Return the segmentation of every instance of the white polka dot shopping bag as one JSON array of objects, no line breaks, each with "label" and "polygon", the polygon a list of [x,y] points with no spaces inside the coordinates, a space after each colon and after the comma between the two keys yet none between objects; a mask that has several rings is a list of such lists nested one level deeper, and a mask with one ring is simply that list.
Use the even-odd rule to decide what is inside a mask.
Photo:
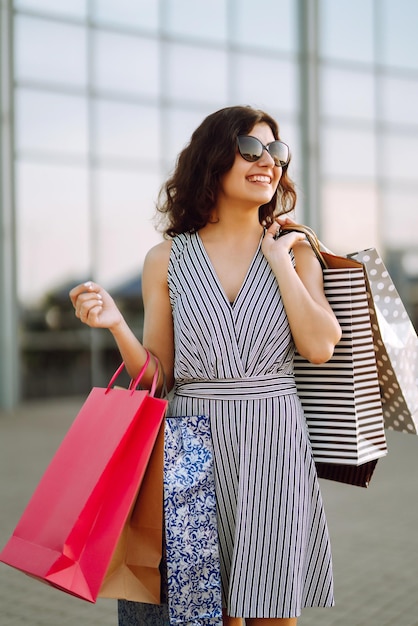
[{"label": "white polka dot shopping bag", "polygon": [[359,261],[364,265],[369,282],[374,305],[370,306],[379,380],[386,428],[412,434],[418,434],[418,338],[414,328],[390,276],[376,249],[372,248],[348,255],[349,257]]}]

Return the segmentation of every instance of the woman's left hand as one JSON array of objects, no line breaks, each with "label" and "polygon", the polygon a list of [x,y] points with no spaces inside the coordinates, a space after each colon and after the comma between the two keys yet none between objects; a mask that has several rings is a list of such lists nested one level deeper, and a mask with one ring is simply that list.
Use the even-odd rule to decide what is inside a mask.
[{"label": "woman's left hand", "polygon": [[298,241],[302,241],[306,239],[304,234],[302,233],[291,231],[287,231],[285,235],[279,236],[281,225],[288,224],[296,223],[288,217],[280,216],[275,219],[273,224],[268,228],[263,239],[262,246],[262,251],[264,255],[269,263],[280,255],[288,254],[289,252]]}]

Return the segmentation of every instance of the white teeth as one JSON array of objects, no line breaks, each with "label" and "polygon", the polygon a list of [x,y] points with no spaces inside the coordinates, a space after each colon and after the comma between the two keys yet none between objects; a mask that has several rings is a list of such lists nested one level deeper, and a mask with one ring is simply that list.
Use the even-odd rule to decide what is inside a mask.
[{"label": "white teeth", "polygon": [[261,175],[256,175],[248,177],[248,180],[251,182],[265,182],[269,183],[271,182],[271,178],[267,176]]}]

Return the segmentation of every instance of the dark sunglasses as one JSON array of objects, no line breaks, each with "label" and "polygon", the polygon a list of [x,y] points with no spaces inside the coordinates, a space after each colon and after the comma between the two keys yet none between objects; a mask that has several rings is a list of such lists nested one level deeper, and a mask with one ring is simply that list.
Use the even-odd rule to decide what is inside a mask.
[{"label": "dark sunglasses", "polygon": [[278,140],[276,140],[266,145],[264,145],[258,138],[248,135],[241,135],[237,137],[238,150],[240,154],[246,161],[255,162],[261,158],[264,150],[268,152],[272,158],[276,166],[284,167],[289,163],[290,153],[288,145]]}]

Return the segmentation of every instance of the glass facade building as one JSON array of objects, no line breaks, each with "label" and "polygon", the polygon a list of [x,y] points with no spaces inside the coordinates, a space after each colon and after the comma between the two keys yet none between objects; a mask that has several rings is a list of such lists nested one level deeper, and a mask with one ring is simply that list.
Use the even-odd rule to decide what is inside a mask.
[{"label": "glass facade building", "polygon": [[418,274],[418,175],[416,165],[418,150],[418,4],[413,0],[266,0],[261,4],[244,0],[1,0],[1,48],[0,273],[0,406],[11,406],[20,398],[46,393],[73,393],[83,389],[74,373],[78,370],[87,387],[105,381],[108,339],[68,322],[64,301],[71,285],[91,277],[112,292],[138,278],[146,251],[160,239],[152,221],[158,190],[194,129],[207,114],[229,104],[248,104],[265,109],[279,120],[282,139],[292,147],[291,173],[297,184],[299,199],[296,218],[312,225],[329,248],[342,254],[375,245],[390,265],[415,323]]}]

